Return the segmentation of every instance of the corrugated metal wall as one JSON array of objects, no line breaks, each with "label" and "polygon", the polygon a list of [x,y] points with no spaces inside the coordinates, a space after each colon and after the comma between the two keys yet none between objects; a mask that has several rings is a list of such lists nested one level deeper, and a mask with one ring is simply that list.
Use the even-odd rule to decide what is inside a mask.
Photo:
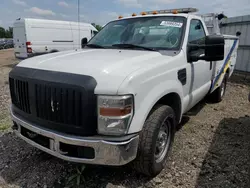
[{"label": "corrugated metal wall", "polygon": [[222,34],[235,35],[237,31],[240,31],[241,33],[239,46],[238,51],[237,61],[235,69],[239,71],[250,72],[250,15],[246,16],[244,16],[229,18],[224,20],[221,24],[221,32]]}]

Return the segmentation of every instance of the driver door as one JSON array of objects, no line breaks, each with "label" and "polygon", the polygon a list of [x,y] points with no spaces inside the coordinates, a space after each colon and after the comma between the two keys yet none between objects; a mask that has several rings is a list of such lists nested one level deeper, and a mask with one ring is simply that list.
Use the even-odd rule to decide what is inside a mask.
[{"label": "driver door", "polygon": [[[209,90],[211,85],[213,65],[212,62],[208,62],[203,60],[198,60],[200,61],[190,63],[191,69],[191,78],[190,91],[189,93],[191,94],[189,103],[188,107],[191,108],[196,104],[207,94]],[[192,19],[190,22],[190,26],[189,30],[188,41],[189,44],[199,44],[203,45],[205,44],[205,40],[206,34],[203,23],[202,24],[201,20],[196,19]],[[204,50],[200,50],[194,51],[194,53],[198,53],[200,55],[204,54]]]}]

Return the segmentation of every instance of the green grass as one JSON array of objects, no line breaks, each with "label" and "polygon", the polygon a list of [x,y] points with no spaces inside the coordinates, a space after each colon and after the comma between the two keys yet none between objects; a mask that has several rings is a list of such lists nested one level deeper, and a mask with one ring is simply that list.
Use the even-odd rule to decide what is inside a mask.
[{"label": "green grass", "polygon": [[8,113],[9,112],[2,112],[0,115],[0,131],[4,131],[10,128],[11,126],[11,122],[10,117]]},{"label": "green grass", "polygon": [[6,124],[4,124],[0,123],[0,131],[4,131],[10,128],[10,125]]},{"label": "green grass", "polygon": [[76,188],[85,187],[85,180],[84,175],[85,165],[82,165],[77,167],[71,172],[71,176],[69,178],[68,176],[67,183],[67,187],[72,188]]}]

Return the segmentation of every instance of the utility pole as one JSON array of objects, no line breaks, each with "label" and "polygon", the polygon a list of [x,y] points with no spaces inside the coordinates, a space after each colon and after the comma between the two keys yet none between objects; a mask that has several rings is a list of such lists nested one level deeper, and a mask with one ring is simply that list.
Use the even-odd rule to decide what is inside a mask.
[{"label": "utility pole", "polygon": [[78,46],[81,47],[81,43],[80,34],[80,0],[78,0],[78,26],[79,34],[78,39],[79,37],[78,41],[80,45]]}]

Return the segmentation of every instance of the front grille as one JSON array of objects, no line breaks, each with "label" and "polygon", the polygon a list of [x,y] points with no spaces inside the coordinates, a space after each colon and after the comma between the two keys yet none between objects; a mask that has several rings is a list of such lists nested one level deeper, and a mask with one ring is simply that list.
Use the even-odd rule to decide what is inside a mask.
[{"label": "front grille", "polygon": [[75,89],[63,88],[41,84],[35,84],[35,89],[36,109],[36,113],[37,117],[42,118],[42,119],[52,121],[57,123],[61,123],[73,125],[77,125],[78,126],[82,124],[82,113],[81,115],[83,105],[82,102],[82,98],[83,93],[82,92]]},{"label": "front grille", "polygon": [[13,104],[21,110],[29,114],[31,113],[30,108],[29,87],[28,82],[24,81],[17,80],[12,78],[9,79],[10,90],[12,101]]},{"label": "front grille", "polygon": [[10,89],[13,107],[12,105],[13,113],[17,114],[26,121],[31,123],[35,126],[40,126],[45,128],[64,133],[85,136],[92,136],[97,134],[97,96],[93,93],[97,84],[96,80],[92,77],[84,75],[35,69],[25,68],[16,66],[10,73]]}]

